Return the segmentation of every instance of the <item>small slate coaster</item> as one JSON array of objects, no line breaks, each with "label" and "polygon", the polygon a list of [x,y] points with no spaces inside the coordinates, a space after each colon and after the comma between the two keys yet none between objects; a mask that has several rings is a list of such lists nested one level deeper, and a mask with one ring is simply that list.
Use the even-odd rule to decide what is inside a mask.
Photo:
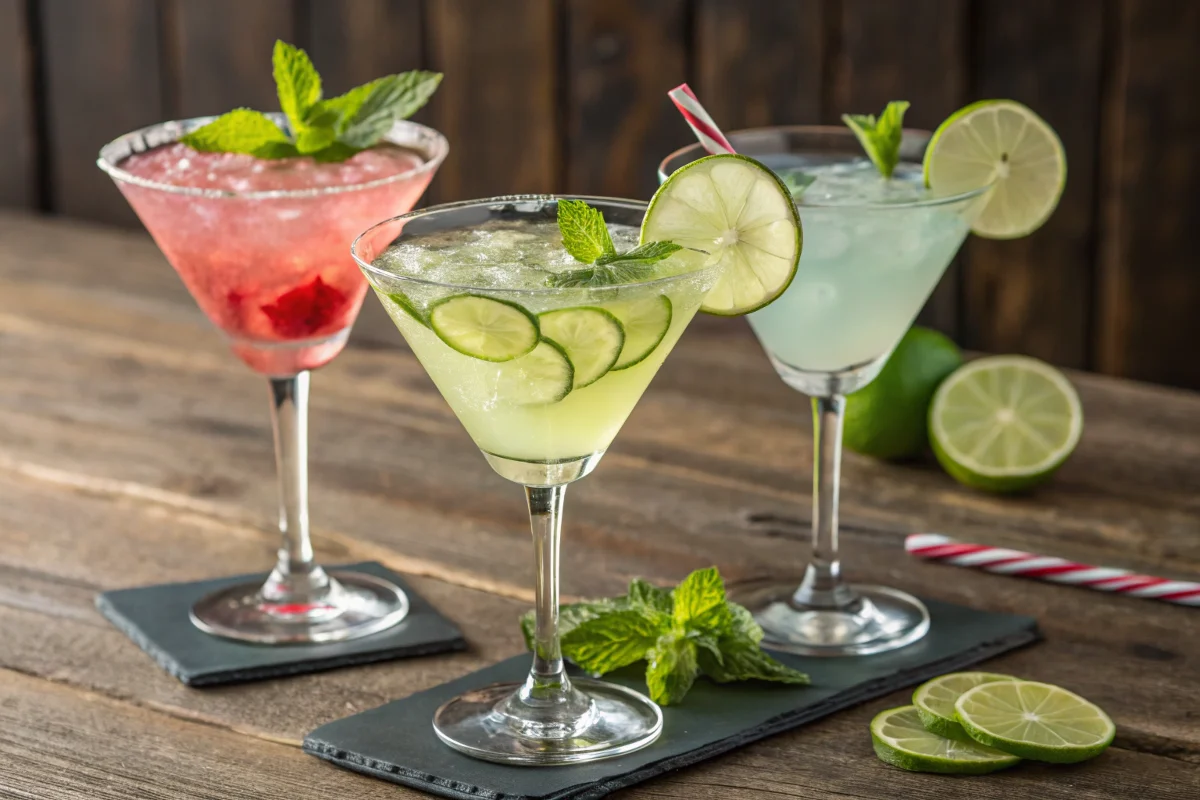
[{"label": "small slate coaster", "polygon": [[[440,743],[431,727],[433,713],[442,703],[462,692],[499,682],[523,680],[531,660],[527,654],[515,657],[451,682],[368,711],[324,725],[305,737],[304,750],[348,769],[443,796],[463,800],[591,800],[659,775],[706,759],[943,673],[957,670],[1036,640],[1040,636],[1033,618],[979,611],[934,601],[925,601],[932,617],[931,631],[923,640],[894,652],[862,657],[810,658],[781,654],[776,656],[812,676],[812,686],[795,687],[753,683],[718,685],[699,679],[682,704],[664,708],[664,734],[650,747],[622,757],[578,765],[547,767],[509,766],[472,759]],[[617,683],[645,692],[643,671],[634,667],[609,676]]]},{"label": "small slate coaster", "polygon": [[411,612],[399,625],[375,634],[347,641],[305,645],[257,645],[225,639],[202,632],[189,620],[189,610],[199,598],[230,585],[251,580],[265,581],[267,574],[237,576],[205,581],[157,585],[106,592],[97,596],[96,605],[100,612],[168,672],[189,686],[209,686],[288,676],[404,657],[411,657],[464,649],[466,644],[459,629],[416,593],[401,577],[373,561],[332,568],[331,570],[361,572],[392,581],[408,595]]}]

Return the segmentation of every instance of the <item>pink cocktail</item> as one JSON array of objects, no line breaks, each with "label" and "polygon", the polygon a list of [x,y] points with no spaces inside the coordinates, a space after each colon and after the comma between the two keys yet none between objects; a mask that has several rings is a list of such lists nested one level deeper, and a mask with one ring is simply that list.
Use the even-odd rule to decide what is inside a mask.
[{"label": "pink cocktail", "polygon": [[398,623],[407,612],[408,602],[399,588],[374,576],[352,572],[329,574],[314,563],[308,528],[306,465],[306,416],[309,370],[325,365],[342,351],[368,286],[349,252],[352,239],[376,221],[407,212],[416,204],[449,149],[443,135],[412,122],[397,122],[382,143],[337,163],[319,163],[308,157],[265,160],[246,154],[198,152],[176,140],[212,120],[205,118],[160,124],[122,136],[102,149],[98,163],[114,180],[206,315],[225,334],[234,352],[251,368],[270,377],[281,498],[281,528],[285,537],[278,563],[265,584],[238,585],[201,600],[192,611],[192,622],[212,634],[263,643],[332,641],[365,635]]}]

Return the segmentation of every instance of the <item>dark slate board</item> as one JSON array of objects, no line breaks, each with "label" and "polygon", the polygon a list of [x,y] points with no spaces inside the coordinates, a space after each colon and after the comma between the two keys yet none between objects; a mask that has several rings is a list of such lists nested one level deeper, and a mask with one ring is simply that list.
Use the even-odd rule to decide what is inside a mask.
[{"label": "dark slate board", "polygon": [[[451,682],[368,711],[324,725],[306,736],[304,750],[342,767],[446,797],[464,800],[589,800],[716,755],[947,672],[958,670],[1040,638],[1033,618],[979,611],[935,601],[925,601],[932,616],[931,632],[923,640],[891,653],[860,657],[816,658],[777,654],[780,659],[810,674],[814,683],[806,688],[750,683],[719,686],[700,679],[681,705],[664,708],[664,733],[652,746],[622,757],[579,765],[547,767],[508,766],[471,759],[440,743],[430,722],[437,706],[464,691],[499,682],[523,680],[530,663],[529,655],[518,656]],[[645,691],[643,675],[636,667],[608,676],[619,684]]]},{"label": "dark slate board", "polygon": [[198,599],[220,588],[250,580],[264,581],[268,574],[244,575],[191,583],[166,584],[111,591],[97,596],[96,605],[102,614],[168,672],[189,686],[209,686],[289,676],[347,666],[465,649],[465,642],[458,628],[415,592],[401,577],[374,561],[337,567],[330,571],[357,571],[390,580],[406,592],[410,603],[410,614],[396,627],[358,639],[310,645],[255,645],[216,637],[200,631],[189,621],[189,610]]}]

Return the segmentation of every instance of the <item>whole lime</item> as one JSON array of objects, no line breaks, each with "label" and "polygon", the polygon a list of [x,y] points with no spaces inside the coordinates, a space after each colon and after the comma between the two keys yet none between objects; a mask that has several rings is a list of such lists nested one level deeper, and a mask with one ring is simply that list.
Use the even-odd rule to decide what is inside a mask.
[{"label": "whole lime", "polygon": [[874,381],[847,397],[843,439],[845,446],[856,452],[882,459],[895,460],[920,456],[928,442],[928,408],[935,392],[943,380],[963,363],[960,351],[951,340],[939,332],[914,325],[903,337]]}]

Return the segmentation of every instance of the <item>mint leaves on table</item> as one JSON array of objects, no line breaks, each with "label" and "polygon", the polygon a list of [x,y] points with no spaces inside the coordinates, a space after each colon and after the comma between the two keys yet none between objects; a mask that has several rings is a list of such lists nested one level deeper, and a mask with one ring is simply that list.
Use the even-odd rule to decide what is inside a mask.
[{"label": "mint leaves on table", "polygon": [[[714,566],[691,573],[673,591],[659,588],[641,579],[633,579],[626,596],[564,605],[560,610],[559,622],[563,655],[591,674],[601,674],[645,660],[649,697],[663,706],[680,702],[701,674],[720,684],[754,679],[792,684],[809,684],[808,676],[776,660],[760,648],[763,632],[745,608],[727,600],[718,570]],[[521,626],[528,648],[533,649],[535,619],[532,611],[522,617]]]},{"label": "mint leaves on table", "polygon": [[681,246],[669,241],[644,243],[624,253],[617,253],[601,211],[580,200],[559,200],[557,211],[557,219],[564,247],[573,258],[590,267],[551,275],[547,282],[550,287],[564,288],[606,286],[640,280],[650,276],[652,265],[681,249]]},{"label": "mint leaves on table", "polygon": [[341,161],[379,142],[397,120],[407,118],[426,103],[441,81],[441,73],[415,71],[382,77],[333,98],[323,99],[321,78],[305,51],[278,40],[273,51],[273,70],[280,106],[288,121],[289,131],[284,131],[265,114],[245,108],[235,109],[180,138],[181,142],[199,151],[246,153],[265,159],[311,156],[318,161],[331,162]]},{"label": "mint leaves on table", "polygon": [[910,104],[906,101],[890,101],[877,119],[874,115],[842,115],[842,120],[853,131],[869,157],[885,179],[890,179],[899,160],[899,152],[902,136],[903,117]]}]

